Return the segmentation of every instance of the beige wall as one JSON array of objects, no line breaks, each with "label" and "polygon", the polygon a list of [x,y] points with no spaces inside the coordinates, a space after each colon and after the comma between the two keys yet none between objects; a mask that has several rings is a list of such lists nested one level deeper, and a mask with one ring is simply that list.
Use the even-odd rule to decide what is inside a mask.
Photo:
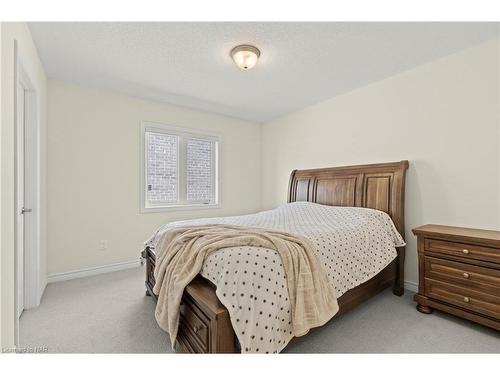
[{"label": "beige wall", "polygon": [[[261,202],[260,187],[260,125],[219,115],[186,109],[163,103],[143,100],[131,97],[50,80],[48,110],[49,122],[48,145],[48,190],[49,194],[48,231],[48,273],[53,274],[138,259],[141,245],[160,225],[172,221],[198,217],[241,214],[259,211]],[[221,207],[216,209],[157,213],[140,213],[140,121],[151,121],[193,129],[200,129],[221,135],[220,151]],[[99,250],[100,240],[107,240],[109,248],[104,251]]]},{"label": "beige wall", "polygon": [[15,299],[14,294],[14,257],[15,253],[14,226],[15,193],[14,178],[15,174],[14,153],[15,130],[14,103],[14,40],[18,40],[18,55],[37,90],[38,94],[40,145],[40,174],[41,178],[40,205],[40,217],[41,221],[40,236],[40,250],[42,259],[40,281],[42,288],[46,280],[46,227],[46,191],[45,187],[46,165],[46,150],[45,146],[46,132],[46,77],[28,28],[25,23],[1,23],[1,30],[1,155],[1,188],[1,224],[0,228],[1,248],[1,326],[1,346],[5,348],[14,346]]},{"label": "beige wall", "polygon": [[492,41],[449,56],[307,108],[264,125],[262,135],[262,195],[264,209],[285,202],[289,174],[292,169],[391,161],[407,159],[411,162],[407,178],[406,215],[406,236],[407,242],[406,279],[411,282],[417,281],[417,269],[415,241],[410,228],[426,223],[437,223],[499,229],[500,188],[499,183],[499,78],[498,41]]}]

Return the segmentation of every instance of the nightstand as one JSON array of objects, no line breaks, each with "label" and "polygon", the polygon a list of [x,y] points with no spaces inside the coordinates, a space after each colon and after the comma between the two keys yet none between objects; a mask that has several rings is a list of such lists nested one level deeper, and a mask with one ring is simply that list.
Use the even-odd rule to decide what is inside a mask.
[{"label": "nightstand", "polygon": [[417,303],[417,310],[423,313],[431,313],[434,308],[484,325],[500,331],[500,231],[495,231],[436,225],[425,225],[412,230],[418,239],[419,289],[414,298]]}]

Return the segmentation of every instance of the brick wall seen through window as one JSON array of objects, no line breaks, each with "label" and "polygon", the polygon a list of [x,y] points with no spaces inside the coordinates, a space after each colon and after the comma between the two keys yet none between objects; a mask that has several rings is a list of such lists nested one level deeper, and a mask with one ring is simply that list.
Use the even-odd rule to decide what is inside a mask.
[{"label": "brick wall seen through window", "polygon": [[178,184],[178,164],[177,160],[178,150],[178,137],[160,133],[146,132],[147,156],[147,197],[150,202],[174,202],[178,200],[177,188]]},{"label": "brick wall seen through window", "polygon": [[212,163],[212,142],[200,139],[188,139],[186,144],[187,146],[187,163],[186,167],[187,175],[187,201],[209,201],[211,197],[212,185],[212,175],[211,171]]},{"label": "brick wall seen through window", "polygon": [[180,129],[157,124],[143,126],[144,156],[144,165],[145,171],[143,182],[144,186],[142,204],[142,209],[159,209],[166,207],[188,205],[216,205],[218,200],[217,193],[217,157],[218,137],[188,132]]}]

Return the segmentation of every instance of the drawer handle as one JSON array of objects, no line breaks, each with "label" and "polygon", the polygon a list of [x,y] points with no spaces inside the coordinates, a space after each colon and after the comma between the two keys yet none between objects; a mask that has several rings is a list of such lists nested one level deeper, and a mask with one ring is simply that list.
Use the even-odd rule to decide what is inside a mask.
[{"label": "drawer handle", "polygon": [[195,328],[194,326],[194,332],[197,333],[203,329],[203,327],[196,326]]},{"label": "drawer handle", "polygon": [[463,277],[467,279],[471,276],[467,273],[463,273]]},{"label": "drawer handle", "polygon": [[464,249],[463,248],[462,253],[467,254],[469,254],[469,250],[468,249]]},{"label": "drawer handle", "polygon": [[469,303],[470,301],[471,300],[467,297],[463,297],[464,302]]}]

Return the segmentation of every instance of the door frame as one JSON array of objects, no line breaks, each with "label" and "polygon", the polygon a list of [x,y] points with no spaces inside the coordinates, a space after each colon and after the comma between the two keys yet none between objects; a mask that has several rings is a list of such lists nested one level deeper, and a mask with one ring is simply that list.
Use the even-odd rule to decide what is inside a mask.
[{"label": "door frame", "polygon": [[[40,279],[41,272],[40,239],[40,131],[40,118],[39,91],[33,82],[19,53],[18,44],[16,39],[14,46],[15,65],[14,103],[15,125],[16,129],[15,136],[15,174],[16,188],[15,186],[16,217],[20,214],[17,204],[18,191],[17,180],[19,169],[17,154],[17,148],[18,120],[17,116],[18,102],[17,90],[20,82],[25,89],[25,99],[24,160],[24,172],[25,176],[24,185],[24,206],[33,210],[24,217],[24,309],[36,308],[40,303],[41,294],[44,286]],[[19,318],[17,313],[18,305],[18,291],[19,285],[18,274],[20,265],[18,261],[17,234],[17,220],[15,220],[16,226],[15,263],[15,281],[16,339],[18,341]]]},{"label": "door frame", "polygon": [[26,95],[27,89],[20,74],[16,88],[16,129],[15,133],[16,141],[16,189],[15,209],[16,221],[15,219],[16,257],[17,264],[16,268],[17,274],[16,276],[17,286],[16,294],[17,298],[16,304],[17,306],[16,313],[19,318],[24,308],[25,301],[24,294],[25,287],[24,274],[25,270],[24,251],[25,245],[24,241],[25,233],[25,226],[24,224],[26,215],[20,213],[22,207],[25,207],[25,184],[26,170],[25,165],[26,145],[26,139],[25,130],[27,121],[26,116]]}]

